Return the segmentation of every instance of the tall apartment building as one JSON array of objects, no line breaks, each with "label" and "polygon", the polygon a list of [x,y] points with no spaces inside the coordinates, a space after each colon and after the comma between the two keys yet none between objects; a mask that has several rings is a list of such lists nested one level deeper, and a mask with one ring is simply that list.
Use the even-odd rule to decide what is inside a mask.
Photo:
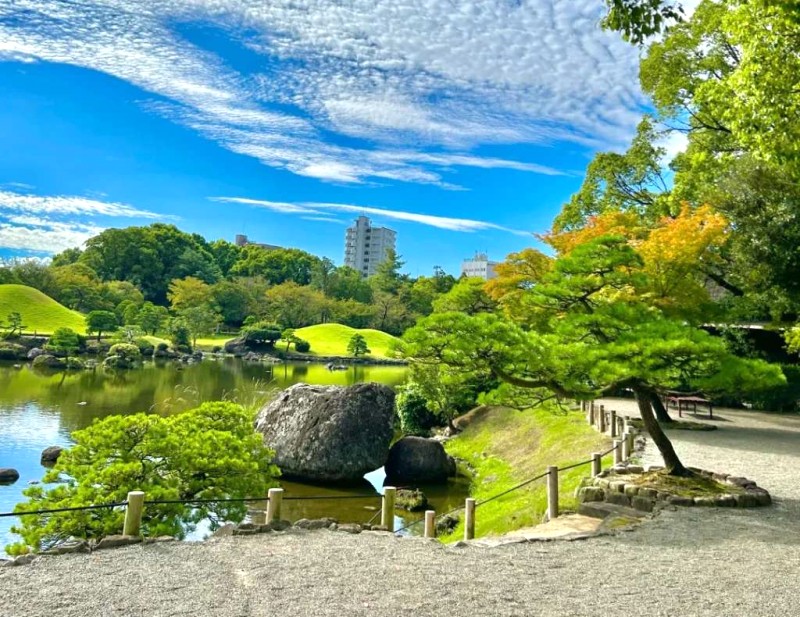
[{"label": "tall apartment building", "polygon": [[373,227],[369,218],[365,216],[359,216],[352,227],[347,228],[345,242],[345,265],[351,267],[366,277],[375,274],[379,264],[385,260],[387,251],[396,247],[396,231],[383,227]]},{"label": "tall apartment building", "polygon": [[499,262],[490,261],[486,253],[476,252],[472,259],[467,259],[463,261],[461,271],[463,276],[483,278],[485,280],[490,280],[496,277],[495,267]]}]

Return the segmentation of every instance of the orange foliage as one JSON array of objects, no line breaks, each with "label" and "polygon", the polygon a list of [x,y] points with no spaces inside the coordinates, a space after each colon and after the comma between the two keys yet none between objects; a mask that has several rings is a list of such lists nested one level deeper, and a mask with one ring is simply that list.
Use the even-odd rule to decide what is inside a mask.
[{"label": "orange foliage", "polygon": [[557,233],[552,231],[540,238],[554,248],[561,255],[571,252],[575,247],[598,237],[606,235],[620,235],[631,240],[640,239],[647,236],[647,229],[641,225],[641,217],[635,212],[611,211],[589,218],[586,225],[579,229]]}]

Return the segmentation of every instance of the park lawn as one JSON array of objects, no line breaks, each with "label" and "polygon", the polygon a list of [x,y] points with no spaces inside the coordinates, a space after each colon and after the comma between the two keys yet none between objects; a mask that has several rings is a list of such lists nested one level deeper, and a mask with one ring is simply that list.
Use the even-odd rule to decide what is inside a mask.
[{"label": "park lawn", "polygon": [[[472,472],[471,495],[479,502],[545,472],[550,464],[562,467],[591,458],[592,452],[607,450],[612,445],[609,438],[597,432],[587,424],[584,414],[579,411],[565,412],[550,404],[539,408],[521,411],[504,408],[479,408],[458,420],[458,425],[467,427],[456,438],[446,442],[445,447],[450,455],[466,461]],[[500,535],[515,530],[540,524],[546,511],[546,477],[477,508],[475,536]],[[590,465],[559,473],[560,512],[574,511],[578,506],[574,494],[582,479],[590,475]],[[463,520],[453,533],[444,537],[444,542],[463,538]],[[612,459],[610,454],[603,459],[604,466],[611,464]]]},{"label": "park lawn", "polygon": [[[305,327],[295,330],[296,336],[309,342],[311,346],[310,354],[322,356],[348,356],[347,345],[353,335],[359,332],[365,339],[371,352],[366,357],[383,358],[391,357],[391,348],[399,340],[395,337],[382,331],[371,329],[357,329],[341,324],[329,323]],[[280,347],[281,343],[279,341],[275,346]]]},{"label": "park lawn", "polygon": [[236,337],[230,334],[217,334],[203,337],[199,337],[196,341],[196,348],[203,351],[210,351],[215,347],[224,347],[225,343]]},{"label": "park lawn", "polygon": [[57,329],[63,327],[69,328],[80,334],[84,334],[86,330],[85,317],[81,314],[65,307],[39,290],[27,286],[14,284],[2,284],[0,288],[0,321],[6,323],[9,313],[18,312],[22,316],[25,334],[51,334]]}]

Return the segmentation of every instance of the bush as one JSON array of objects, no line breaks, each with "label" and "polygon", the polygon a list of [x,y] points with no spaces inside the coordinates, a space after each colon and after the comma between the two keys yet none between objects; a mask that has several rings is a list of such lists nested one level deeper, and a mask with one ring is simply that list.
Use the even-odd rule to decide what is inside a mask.
[{"label": "bush", "polygon": [[144,356],[152,356],[155,348],[153,344],[148,340],[144,338],[137,338],[133,340],[133,344],[138,348],[141,355]]},{"label": "bush", "polygon": [[10,360],[25,359],[27,356],[27,351],[25,347],[19,344],[4,342],[0,342],[0,360]]},{"label": "bush", "polygon": [[141,353],[136,345],[128,343],[120,343],[112,346],[109,351],[109,355],[105,359],[103,363],[105,367],[111,368],[124,369],[132,368],[141,361]]},{"label": "bush", "polygon": [[247,346],[260,346],[264,345],[268,347],[274,347],[275,342],[281,338],[282,329],[277,323],[258,322],[242,329],[242,337]]},{"label": "bush", "polygon": [[425,397],[416,383],[412,382],[399,388],[397,396],[397,412],[403,433],[407,435],[427,436],[432,428],[441,423],[435,414],[428,409]]},{"label": "bush", "polygon": [[299,353],[308,353],[311,348],[310,342],[303,339],[297,339],[295,342],[295,351]]},{"label": "bush", "polygon": [[32,366],[36,368],[48,368],[57,369],[66,368],[66,361],[50,354],[41,354],[33,359]]},{"label": "bush", "polygon": [[167,343],[163,342],[159,342],[156,346],[156,350],[160,352],[165,352],[169,349],[169,345]]},{"label": "bush", "polygon": [[800,365],[782,365],[782,369],[787,383],[752,393],[746,396],[746,401],[752,404],[754,408],[764,410],[786,412],[794,412],[800,410]]}]

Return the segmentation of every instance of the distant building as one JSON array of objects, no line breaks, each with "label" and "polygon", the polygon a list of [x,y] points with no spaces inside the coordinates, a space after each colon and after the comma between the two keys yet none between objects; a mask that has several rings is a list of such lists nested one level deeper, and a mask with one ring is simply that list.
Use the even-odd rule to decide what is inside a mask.
[{"label": "distant building", "polygon": [[490,261],[486,253],[476,252],[472,259],[467,259],[463,261],[461,271],[463,276],[470,277],[478,277],[486,280],[490,280],[496,277],[495,267],[499,262]]},{"label": "distant building", "polygon": [[265,249],[269,250],[282,249],[283,247],[279,246],[260,243],[251,242],[246,235],[240,234],[235,235],[235,242],[236,246],[242,247],[249,246],[256,246]]},{"label": "distant building", "polygon": [[345,242],[345,265],[354,269],[366,277],[375,274],[379,264],[385,260],[388,249],[395,249],[396,243],[396,232],[390,229],[382,227],[372,227],[370,219],[365,216],[359,216],[352,227],[347,228]]}]

